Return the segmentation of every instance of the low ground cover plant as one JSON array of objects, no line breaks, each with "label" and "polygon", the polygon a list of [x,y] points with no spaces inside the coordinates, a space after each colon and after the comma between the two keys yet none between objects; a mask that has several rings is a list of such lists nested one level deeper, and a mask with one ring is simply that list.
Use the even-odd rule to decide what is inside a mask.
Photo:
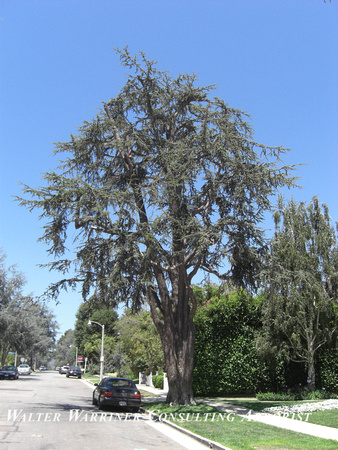
[{"label": "low ground cover plant", "polygon": [[263,408],[262,412],[275,413],[295,413],[310,412],[330,410],[334,410],[334,409],[338,410],[338,400],[331,399],[333,400],[328,400],[321,402],[304,403],[300,404],[292,405],[283,405],[272,407]]}]

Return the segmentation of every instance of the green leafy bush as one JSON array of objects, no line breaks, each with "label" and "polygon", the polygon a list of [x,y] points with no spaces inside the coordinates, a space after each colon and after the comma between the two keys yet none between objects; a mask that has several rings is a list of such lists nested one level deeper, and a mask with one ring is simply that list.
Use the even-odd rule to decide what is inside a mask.
[{"label": "green leafy bush", "polygon": [[334,399],[338,398],[337,394],[323,390],[317,390],[313,392],[304,389],[304,390],[297,392],[284,392],[275,393],[271,392],[261,393],[257,393],[256,398],[260,401],[287,401],[308,400],[317,400],[330,399]]},{"label": "green leafy bush", "polygon": [[298,400],[295,393],[277,393],[268,392],[264,393],[258,393],[255,397],[260,401],[289,401]]},{"label": "green leafy bush", "polygon": [[258,391],[271,386],[271,375],[267,366],[259,360],[255,347],[255,334],[260,327],[260,298],[253,299],[245,291],[239,290],[226,295],[210,298],[205,306],[198,308],[195,318],[196,333],[195,350],[195,364],[193,378],[193,387],[195,395],[254,394]]},{"label": "green leafy bush", "polygon": [[[318,358],[317,365],[317,369],[318,377],[320,381],[320,385],[327,390],[334,392],[338,394],[338,363],[337,350],[333,347],[331,348],[326,348],[321,351]],[[337,347],[338,349],[338,342]]]},{"label": "green leafy bush", "polygon": [[163,374],[158,374],[160,375],[153,375],[152,378],[153,386],[158,389],[163,389],[163,382],[164,378]]},{"label": "green leafy bush", "polygon": [[317,390],[313,392],[305,392],[304,391],[302,400],[311,400],[330,399],[337,399],[338,397],[336,394],[329,391],[323,390]]},{"label": "green leafy bush", "polygon": [[[272,348],[268,358],[263,358],[258,352],[256,346],[260,342],[256,339],[262,329],[261,313],[262,297],[253,298],[243,290],[234,291],[227,294],[220,294],[220,287],[210,286],[204,289],[198,287],[194,292],[199,304],[194,320],[196,329],[195,352],[194,356],[195,360],[193,376],[193,389],[196,396],[208,395],[212,396],[229,395],[254,395],[258,392],[284,392],[296,399],[302,399],[306,392],[308,399],[310,394],[306,391],[307,385],[307,373],[305,364],[284,360],[279,360]],[[325,398],[325,391],[338,394],[338,362],[337,353],[338,343],[334,340],[319,352],[316,359],[316,387],[326,389],[315,394],[318,399]]]}]

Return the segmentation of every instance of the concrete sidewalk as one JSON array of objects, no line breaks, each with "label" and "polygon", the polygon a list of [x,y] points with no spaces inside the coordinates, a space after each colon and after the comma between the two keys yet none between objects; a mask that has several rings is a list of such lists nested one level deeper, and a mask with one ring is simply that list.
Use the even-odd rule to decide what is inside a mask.
[{"label": "concrete sidewalk", "polygon": [[[263,423],[280,428],[289,430],[322,438],[334,440],[338,441],[338,428],[334,428],[313,424],[306,421],[287,418],[267,413],[260,413],[231,404],[231,400],[229,400],[229,405],[223,402],[227,400],[222,398],[222,402],[217,402],[217,399],[205,398],[199,398],[198,400],[216,408],[220,411],[225,413],[239,415],[247,418],[247,420],[251,420]],[[167,392],[166,391],[154,388],[144,385],[138,385],[138,388],[148,392],[154,394],[154,399],[156,398],[165,401]],[[153,399],[149,397],[149,401]]]},{"label": "concrete sidewalk", "polygon": [[154,397],[160,397],[165,399],[167,395],[167,391],[155,388],[142,384],[138,384],[136,385],[138,389],[146,391],[154,394]]}]

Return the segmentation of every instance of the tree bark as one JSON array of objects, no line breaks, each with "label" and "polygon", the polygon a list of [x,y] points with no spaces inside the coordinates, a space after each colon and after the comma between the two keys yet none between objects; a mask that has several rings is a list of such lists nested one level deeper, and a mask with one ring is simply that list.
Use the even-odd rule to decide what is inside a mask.
[{"label": "tree bark", "polygon": [[167,403],[172,404],[189,405],[195,403],[192,388],[192,381],[194,354],[195,329],[193,323],[185,323],[184,330],[178,326],[170,327],[166,326],[162,332],[162,340],[166,365],[169,389],[166,400]]},{"label": "tree bark", "polygon": [[[169,389],[166,401],[171,404],[190,405],[195,403],[192,388],[192,380],[194,361],[195,327],[193,320],[193,311],[184,292],[180,291],[180,295],[175,295],[169,296],[169,292],[163,283],[159,283],[161,296],[161,302],[154,290],[148,288],[148,294],[152,317],[161,339],[164,353]],[[159,312],[163,313],[164,320],[163,321]]]},{"label": "tree bark", "polygon": [[314,392],[316,388],[316,382],[315,361],[315,357],[313,348],[313,344],[311,341],[309,344],[309,349],[307,361],[307,377],[308,387],[311,392]]}]

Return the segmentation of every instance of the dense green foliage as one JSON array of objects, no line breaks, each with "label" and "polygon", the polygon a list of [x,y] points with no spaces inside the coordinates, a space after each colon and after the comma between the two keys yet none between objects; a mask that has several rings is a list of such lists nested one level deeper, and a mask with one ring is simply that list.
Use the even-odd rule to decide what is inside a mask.
[{"label": "dense green foliage", "polygon": [[159,389],[163,389],[163,384],[164,378],[163,374],[159,374],[157,375],[153,375],[152,378],[153,385],[154,387]]},{"label": "dense green foliage", "polygon": [[337,348],[338,341],[330,346],[320,351],[316,360],[316,370],[318,382],[319,386],[331,392],[334,392],[338,394],[338,346]]},{"label": "dense green foliage", "polygon": [[33,368],[42,364],[47,365],[51,357],[50,351],[54,345],[57,327],[54,316],[44,303],[29,295],[23,295],[23,289],[25,282],[23,275],[17,271],[15,267],[6,267],[4,254],[0,253],[0,344],[1,366],[4,365],[9,352],[16,352],[18,365],[21,358],[24,358]]},{"label": "dense green foliage", "polygon": [[116,311],[106,305],[99,302],[85,302],[80,305],[76,315],[75,332],[74,331],[75,344],[78,349],[78,354],[88,358],[88,368],[94,373],[99,370],[100,364],[101,347],[102,341],[102,327],[96,324],[88,325],[89,320],[104,325],[104,356],[105,354],[104,367],[106,372],[113,372],[118,371],[121,365],[121,359],[117,341],[117,325],[118,315]]},{"label": "dense green foliage", "polygon": [[[262,305],[264,301],[264,296],[253,298],[244,291],[234,291],[224,295],[218,286],[207,286],[203,289],[195,287],[195,294],[201,304],[195,316],[196,334],[194,375],[193,384],[195,395],[217,395],[256,394],[260,392],[268,392],[270,396],[279,395],[283,398],[309,398],[309,394],[305,363],[288,361],[280,361],[277,356],[270,353],[268,359],[262,357],[256,346],[260,341],[260,334],[262,330]],[[318,375],[317,385],[323,397],[328,393],[338,393],[338,366],[336,344],[332,342],[317,355],[316,364]]]},{"label": "dense green foliage", "polygon": [[266,367],[260,363],[255,347],[255,332],[260,328],[260,308],[261,298],[252,299],[245,291],[235,291],[228,294],[222,295],[215,292],[216,296],[210,299],[206,305],[199,308],[195,317],[196,332],[195,359],[193,385],[195,393],[204,395],[209,394],[215,395],[234,394],[252,394],[261,389],[270,379]]},{"label": "dense green foliage", "polygon": [[161,343],[159,335],[153,322],[149,311],[145,310],[134,313],[129,309],[119,318],[117,327],[118,331],[118,340],[121,350],[126,355],[126,365],[136,377],[139,372],[145,371],[154,373],[164,367],[164,357]]},{"label": "dense green foliage", "polygon": [[297,203],[293,200],[286,204],[281,196],[275,215],[276,230],[271,242],[263,274],[264,300],[262,307],[263,332],[258,342],[259,349],[264,355],[277,354],[282,360],[290,360],[306,364],[308,384],[313,391],[316,387],[316,359],[319,350],[337,337],[338,325],[338,275],[337,236],[326,205],[321,205],[315,196],[309,204]]},{"label": "dense green foliage", "polygon": [[74,335],[74,330],[68,328],[62,335],[58,340],[55,347],[55,356],[54,361],[56,367],[60,367],[66,365],[75,365],[76,359],[76,349]]}]

